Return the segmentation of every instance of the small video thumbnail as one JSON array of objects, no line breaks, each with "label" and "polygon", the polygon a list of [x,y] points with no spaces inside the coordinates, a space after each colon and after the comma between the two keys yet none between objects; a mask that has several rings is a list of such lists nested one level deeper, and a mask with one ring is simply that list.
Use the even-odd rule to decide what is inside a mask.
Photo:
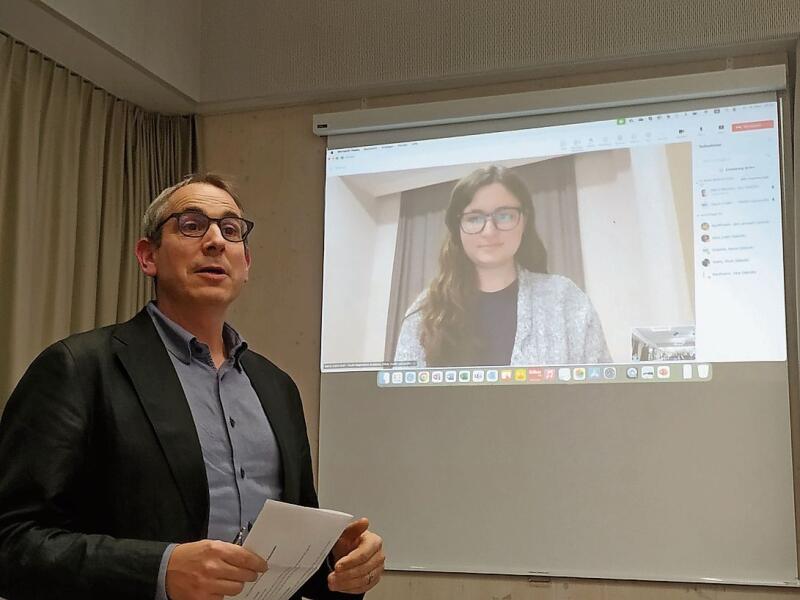
[{"label": "small video thumbnail", "polygon": [[632,330],[632,360],[641,362],[658,361],[683,361],[696,359],[695,328],[693,324],[668,327],[637,327]]}]

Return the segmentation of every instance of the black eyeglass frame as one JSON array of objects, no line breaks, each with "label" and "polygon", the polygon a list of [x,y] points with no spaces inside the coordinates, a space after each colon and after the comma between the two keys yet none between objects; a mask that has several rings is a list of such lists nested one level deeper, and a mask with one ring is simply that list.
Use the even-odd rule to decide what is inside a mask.
[{"label": "black eyeglass frame", "polygon": [[[462,212],[459,218],[459,227],[464,234],[471,235],[476,235],[483,232],[488,221],[491,220],[495,228],[499,231],[510,231],[518,226],[522,217],[528,213],[522,206],[500,206],[491,213],[487,214],[479,211],[466,212]],[[496,213],[507,210],[517,211],[517,219],[513,226],[508,229],[504,229],[498,226],[496,218]],[[468,215],[481,215],[483,218],[483,223],[480,229],[474,232],[465,230],[463,222],[463,218]]]},{"label": "black eyeglass frame", "polygon": [[[244,243],[254,228],[255,224],[251,221],[242,217],[230,216],[230,215],[219,218],[213,218],[200,211],[189,210],[173,213],[166,217],[157,225],[156,230],[157,231],[172,218],[178,219],[178,232],[186,237],[197,238],[203,238],[213,222],[217,224],[221,234],[226,241],[236,243],[240,242]],[[207,221],[207,225],[201,232],[199,229],[196,235],[185,233],[180,226],[180,218],[185,215],[191,215],[201,217]],[[244,223],[247,228],[241,239],[231,239],[225,235],[224,230],[220,223],[226,220],[233,220]]]}]

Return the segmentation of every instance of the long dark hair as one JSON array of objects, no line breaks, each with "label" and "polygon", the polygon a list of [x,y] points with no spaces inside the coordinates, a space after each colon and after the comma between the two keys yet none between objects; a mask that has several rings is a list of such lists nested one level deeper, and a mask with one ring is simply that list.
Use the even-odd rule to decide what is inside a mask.
[{"label": "long dark hair", "polygon": [[461,215],[478,190],[493,183],[500,183],[518,200],[525,218],[525,225],[520,246],[515,256],[516,263],[527,271],[547,273],[547,260],[545,248],[535,229],[534,210],[530,192],[522,179],[509,169],[499,166],[489,166],[474,171],[460,180],[453,189],[445,217],[448,232],[440,253],[439,262],[440,271],[430,285],[419,311],[423,314],[420,341],[425,351],[428,366],[451,366],[469,363],[479,342],[468,320],[477,289],[477,277],[474,265],[467,256],[461,243],[460,226]]}]

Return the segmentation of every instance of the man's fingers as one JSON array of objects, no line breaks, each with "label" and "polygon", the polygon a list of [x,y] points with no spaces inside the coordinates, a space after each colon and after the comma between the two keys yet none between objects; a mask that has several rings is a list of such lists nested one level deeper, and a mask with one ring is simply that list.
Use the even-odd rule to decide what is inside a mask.
[{"label": "man's fingers", "polygon": [[241,592],[245,583],[255,581],[259,573],[265,571],[267,566],[265,561],[252,552],[241,547],[217,540],[202,540],[200,541],[176,545],[168,562],[165,583],[167,595],[173,600],[212,600],[226,596],[235,596]]},{"label": "man's fingers", "polygon": [[332,555],[337,562],[346,556],[351,552],[359,545],[362,535],[368,530],[369,524],[369,520],[365,518],[361,518],[354,521],[347,526],[342,533],[332,549]]},{"label": "man's fingers", "polygon": [[363,593],[369,590],[377,584],[384,572],[383,557],[379,560],[369,560],[369,568],[366,573],[356,573],[356,569],[342,573],[331,573],[328,578],[328,586],[332,591],[356,593]]},{"label": "man's fingers", "polygon": [[332,574],[336,582],[340,585],[349,586],[353,581],[357,586],[374,579],[383,572],[384,566],[384,561],[382,556],[378,557],[377,554],[373,559],[353,569],[342,572],[333,572]]},{"label": "man's fingers", "polygon": [[340,576],[343,578],[357,578],[367,575],[372,572],[377,568],[382,568],[385,559],[382,550],[378,550],[377,552],[370,556],[363,562],[348,568],[341,568],[337,565],[334,572],[338,578]]},{"label": "man's fingers", "polygon": [[221,558],[227,563],[236,567],[259,573],[265,572],[268,567],[267,562],[262,558],[248,549],[232,544],[221,541],[219,550]]},{"label": "man's fingers", "polygon": [[340,537],[343,538],[350,538],[354,540],[363,533],[369,529],[369,519],[362,517],[355,521],[354,521],[347,526]]},{"label": "man's fingers", "polygon": [[338,572],[347,570],[366,562],[382,548],[382,539],[374,533],[368,531],[362,533],[356,548],[336,562],[335,569]]},{"label": "man's fingers", "polygon": [[350,533],[360,532],[357,538],[353,539],[354,549],[336,562],[334,570],[328,577],[328,586],[330,590],[339,592],[362,593],[369,591],[378,583],[384,571],[385,557],[383,550],[383,541],[380,536],[368,531],[368,520],[361,519],[348,526],[340,539],[340,543]]},{"label": "man's fingers", "polygon": [[259,573],[253,570],[237,567],[223,561],[218,564],[214,574],[219,579],[240,582],[250,582],[254,581],[258,578]]},{"label": "man's fingers", "polygon": [[384,570],[385,557],[382,547],[382,539],[374,533],[367,531],[360,536],[358,548],[336,563],[335,570],[328,576],[328,586],[333,591],[360,593],[367,591],[376,585]]},{"label": "man's fingers", "polygon": [[209,584],[209,592],[222,595],[223,596],[234,596],[240,593],[245,585],[242,582],[225,580],[219,579]]}]

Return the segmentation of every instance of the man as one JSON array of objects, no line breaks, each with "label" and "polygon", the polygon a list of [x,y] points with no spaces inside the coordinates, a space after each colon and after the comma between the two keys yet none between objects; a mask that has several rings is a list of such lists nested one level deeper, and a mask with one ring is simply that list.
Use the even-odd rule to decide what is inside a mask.
[{"label": "man", "polygon": [[[224,179],[193,175],[163,192],[145,212],[144,235],[135,248],[141,270],[156,281],[156,300],[128,322],[69,337],[47,348],[28,369],[10,398],[0,423],[0,595],[10,600],[66,598],[208,599],[234,595],[268,567],[262,558],[231,542],[242,540],[267,497],[309,506],[317,506],[304,418],[297,388],[287,374],[251,350],[223,319],[247,280],[251,258],[246,239],[254,224],[244,219],[239,203]],[[301,590],[303,596],[322,599],[351,598],[372,588],[382,576],[384,559],[381,538],[368,530],[368,521],[362,518],[348,526],[326,562]]]}]

